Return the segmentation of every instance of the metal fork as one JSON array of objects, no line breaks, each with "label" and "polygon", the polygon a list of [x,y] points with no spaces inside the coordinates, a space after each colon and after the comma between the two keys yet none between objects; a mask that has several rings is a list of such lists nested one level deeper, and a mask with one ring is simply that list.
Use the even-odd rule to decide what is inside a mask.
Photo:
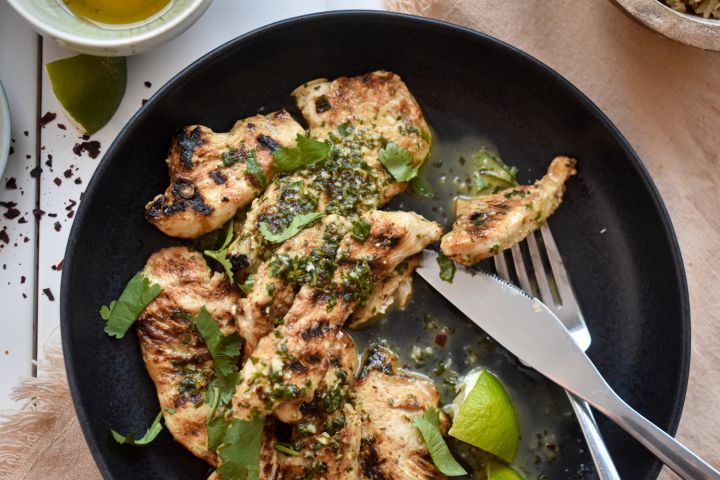
[{"label": "metal fork", "polygon": [[[554,239],[547,224],[543,224],[539,230],[527,236],[525,243],[531,260],[528,266],[519,243],[510,249],[515,274],[520,287],[546,304],[557,316],[568,330],[576,342],[583,350],[587,350],[591,342],[590,334],[578,305],[563,262]],[[600,433],[589,405],[569,392],[566,392],[584,435],[599,476],[603,480],[619,480],[620,478]],[[512,281],[504,251],[493,257],[497,274],[507,281]],[[541,249],[543,244],[547,267],[543,260]],[[537,241],[542,239],[542,245]]]}]

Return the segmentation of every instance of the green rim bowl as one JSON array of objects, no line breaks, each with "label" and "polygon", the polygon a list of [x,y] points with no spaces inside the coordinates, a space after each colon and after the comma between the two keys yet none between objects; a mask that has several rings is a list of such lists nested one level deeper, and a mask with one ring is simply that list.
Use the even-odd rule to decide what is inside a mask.
[{"label": "green rim bowl", "polygon": [[212,0],[172,0],[170,5],[159,14],[146,21],[128,25],[105,27],[79,17],[70,12],[60,0],[8,0],[8,3],[42,35],[51,39],[63,47],[86,54],[101,56],[126,56],[140,53],[178,36],[195,22],[209,6]]}]

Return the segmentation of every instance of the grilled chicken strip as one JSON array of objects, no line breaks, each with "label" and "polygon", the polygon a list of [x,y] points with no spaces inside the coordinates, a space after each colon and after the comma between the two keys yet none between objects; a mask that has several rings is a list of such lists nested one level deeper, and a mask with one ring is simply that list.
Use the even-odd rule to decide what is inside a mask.
[{"label": "grilled chicken strip", "polygon": [[419,262],[419,257],[415,256],[402,263],[387,277],[379,281],[377,285],[370,295],[366,303],[355,311],[349,320],[348,327],[355,329],[363,326],[385,314],[391,306],[396,305],[399,309],[403,310],[409,301],[412,290],[412,274]]},{"label": "grilled chicken strip", "polygon": [[309,480],[314,479],[337,480],[353,480],[358,478],[358,460],[361,438],[360,417],[351,405],[346,402],[349,392],[353,386],[358,363],[357,354],[350,338],[341,331],[330,351],[330,365],[311,402],[302,406],[303,416],[302,423],[294,426],[290,441],[291,446],[298,452],[299,456],[288,456],[279,453],[279,480]]},{"label": "grilled chicken strip", "polygon": [[456,220],[451,231],[442,237],[441,250],[445,255],[462,264],[469,266],[479,262],[515,245],[540,226],[557,208],[561,203],[567,179],[575,173],[576,160],[560,155],[551,162],[547,174],[533,185],[526,185],[509,188],[498,193],[473,199],[456,201]]},{"label": "grilled chicken strip", "polygon": [[143,358],[149,374],[155,385],[167,428],[176,440],[196,455],[214,465],[218,462],[216,455],[207,450],[207,431],[205,421],[210,409],[203,399],[203,395],[213,374],[213,362],[208,350],[188,316],[197,314],[205,306],[225,336],[235,332],[238,313],[236,306],[240,298],[239,294],[229,285],[222,274],[211,272],[201,254],[186,247],[170,247],[158,251],[149,257],[143,272],[152,284],[159,284],[163,290],[147,307],[139,317],[136,323]]},{"label": "grilled chicken strip", "polygon": [[259,115],[238,121],[228,133],[217,133],[204,126],[191,126],[183,128],[172,142],[167,161],[170,178],[170,184],[165,193],[157,196],[146,205],[145,217],[167,235],[184,238],[195,238],[219,228],[238,211],[265,189],[263,183],[273,177],[273,152],[282,147],[294,146],[296,135],[303,132],[302,127],[286,111],[282,110],[266,115]]},{"label": "grilled chicken strip", "polygon": [[240,270],[251,272],[273,251],[274,246],[265,241],[259,232],[259,222],[266,222],[273,232],[283,231],[295,215],[319,210],[351,217],[378,208],[405,189],[407,183],[395,181],[378,160],[379,150],[388,143],[394,143],[410,152],[413,165],[420,165],[430,153],[430,132],[419,106],[406,86],[396,74],[380,71],[353,78],[343,77],[331,82],[322,79],[307,83],[295,90],[293,94],[310,127],[310,137],[332,143],[333,155],[324,164],[308,167],[276,180],[261,197],[252,204],[240,234],[228,251]]},{"label": "grilled chicken strip", "polygon": [[[354,77],[341,77],[334,80],[319,79],[308,82],[295,89],[292,94],[309,127],[313,137],[320,140],[330,139],[335,143],[340,136],[337,130],[343,125],[350,125],[357,131],[372,134],[407,150],[412,157],[414,166],[422,164],[430,153],[430,131],[419,105],[405,84],[398,75],[385,71],[377,71]],[[404,190],[407,183],[393,181],[378,159],[378,154],[383,142],[371,142],[360,147],[360,153],[372,167],[382,174],[381,181],[386,184],[384,194],[385,198],[391,198]]]},{"label": "grilled chicken strip", "polygon": [[294,424],[301,419],[300,405],[313,399],[314,393],[329,367],[328,353],[341,327],[353,310],[367,299],[378,281],[392,273],[401,262],[418,253],[426,246],[439,238],[442,227],[411,212],[372,211],[364,217],[371,229],[365,242],[356,241],[350,233],[341,242],[337,256],[337,268],[329,285],[307,286],[301,288],[281,325],[271,334],[262,339],[241,372],[242,382],[237,386],[233,400],[233,415],[237,418],[246,419],[255,414],[266,415],[274,412],[281,421]]},{"label": "grilled chicken strip", "polygon": [[302,231],[282,244],[271,258],[261,264],[255,275],[253,288],[246,298],[241,300],[242,310],[242,317],[239,323],[239,329],[246,333],[246,353],[252,352],[261,338],[271,332],[275,325],[280,323],[292,304],[295,296],[296,285],[302,283],[315,283],[330,280],[323,277],[333,273],[327,269],[333,266],[339,240],[350,230],[350,223],[343,217],[330,214],[314,225]]},{"label": "grilled chicken strip", "polygon": [[412,426],[413,418],[431,407],[439,407],[439,394],[434,384],[424,377],[397,368],[398,359],[390,352],[380,347],[369,351],[366,364],[361,371],[354,391],[355,405],[362,418],[362,441],[359,460],[361,477],[370,479],[419,480],[446,479],[434,465],[427,449],[417,430]]}]

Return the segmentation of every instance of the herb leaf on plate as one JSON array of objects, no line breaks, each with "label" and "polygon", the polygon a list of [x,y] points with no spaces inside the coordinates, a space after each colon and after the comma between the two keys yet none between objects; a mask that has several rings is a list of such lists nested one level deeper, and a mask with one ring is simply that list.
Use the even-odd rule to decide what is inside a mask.
[{"label": "herb leaf on plate", "polygon": [[273,165],[276,170],[284,172],[290,172],[303,167],[319,163],[325,161],[330,155],[332,148],[330,144],[312,139],[308,137],[298,134],[296,137],[297,146],[294,148],[282,148],[277,150],[274,154],[274,160]]},{"label": "herb leaf on plate", "polygon": [[120,444],[124,444],[136,446],[145,446],[152,442],[157,436],[163,428],[161,421],[162,419],[162,410],[156,417],[144,435],[140,438],[136,439],[134,434],[130,433],[126,436],[119,433],[111,429],[111,433],[115,441]]},{"label": "herb leaf on plate", "polygon": [[311,223],[325,215],[324,212],[310,212],[308,213],[296,215],[292,220],[289,226],[279,233],[273,233],[265,222],[259,222],[259,228],[262,235],[266,240],[272,243],[281,243],[288,239],[293,237],[299,233],[304,228]]},{"label": "herb leaf on plate", "polygon": [[224,434],[222,444],[218,449],[218,454],[223,462],[217,469],[217,473],[221,475],[223,479],[242,480],[259,480],[259,466],[265,417],[258,417],[251,420],[233,420]]},{"label": "herb leaf on plate", "polygon": [[485,149],[481,149],[472,156],[474,164],[474,173],[471,188],[473,195],[482,195],[493,194],[505,189],[518,185],[517,178],[518,169],[505,164],[502,159]]},{"label": "herb leaf on plate", "polygon": [[456,268],[454,261],[444,255],[441,254],[437,256],[437,262],[440,268],[440,273],[439,275],[442,280],[452,284]]},{"label": "herb leaf on plate", "polygon": [[101,307],[100,314],[103,320],[107,322],[104,330],[107,335],[121,339],[143,310],[159,295],[162,290],[160,286],[156,284],[150,285],[150,281],[145,277],[142,272],[137,272],[128,283],[118,299],[111,302],[109,306],[104,305]]},{"label": "herb leaf on plate", "polygon": [[390,141],[385,147],[379,151],[379,159],[396,181],[405,182],[410,180],[417,176],[420,166],[414,167],[412,164],[413,159],[409,151]]},{"label": "herb leaf on plate", "polygon": [[246,161],[246,171],[254,177],[259,190],[262,191],[266,188],[267,184],[267,179],[262,168],[257,161],[256,156],[254,151],[250,151],[247,156]]},{"label": "herb leaf on plate", "polygon": [[232,241],[233,233],[233,219],[231,219],[222,227],[220,235],[224,236],[223,242],[217,250],[204,250],[203,254],[211,258],[212,258],[222,265],[232,285],[234,282],[234,274],[231,263],[227,256],[229,246]]},{"label": "herb leaf on plate", "polygon": [[418,429],[435,465],[441,473],[450,476],[459,476],[468,474],[465,470],[454,458],[443,438],[439,428],[439,412],[436,408],[432,407],[426,410],[422,415],[415,416],[413,420],[413,426]]}]

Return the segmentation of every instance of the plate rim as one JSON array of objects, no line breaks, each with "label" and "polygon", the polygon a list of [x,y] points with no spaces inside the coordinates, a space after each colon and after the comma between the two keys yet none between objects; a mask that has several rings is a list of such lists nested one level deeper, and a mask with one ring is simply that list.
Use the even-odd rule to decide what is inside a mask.
[{"label": "plate rim", "polygon": [[[100,178],[110,163],[108,159],[112,157],[130,128],[149,111],[157,100],[183,80],[193,75],[194,71],[206,63],[214,61],[241,45],[272,34],[277,31],[320,20],[341,21],[350,17],[354,20],[379,21],[401,21],[458,35],[490,42],[542,70],[555,80],[568,88],[570,93],[589,109],[623,150],[627,153],[644,186],[650,193],[651,201],[657,209],[672,252],[672,265],[678,274],[679,284],[680,318],[683,341],[679,346],[681,359],[679,385],[679,391],[674,400],[671,414],[667,420],[669,435],[675,435],[682,415],[689,379],[691,344],[691,316],[687,277],[678,240],[669,213],[647,168],[622,133],[594,102],[562,75],[538,59],[516,47],[485,33],[445,21],[397,12],[351,9],[312,13],[285,19],[265,25],[233,38],[203,55],[182,69],[157,90],[144,106],[137,110],[119,132],[106,152],[92,176],[85,191],[86,198],[94,195]],[[60,326],[65,368],[72,400],[84,437],[96,464],[104,478],[113,479],[112,475],[90,430],[91,420],[86,414],[77,383],[72,351],[67,333],[70,320],[69,309],[69,268],[63,268],[60,292]],[[78,227],[84,219],[86,209],[81,201],[70,232],[65,252],[65,265],[72,266],[74,246],[78,241]],[[660,460],[656,460],[650,471],[651,478],[656,478],[662,467]]]}]

